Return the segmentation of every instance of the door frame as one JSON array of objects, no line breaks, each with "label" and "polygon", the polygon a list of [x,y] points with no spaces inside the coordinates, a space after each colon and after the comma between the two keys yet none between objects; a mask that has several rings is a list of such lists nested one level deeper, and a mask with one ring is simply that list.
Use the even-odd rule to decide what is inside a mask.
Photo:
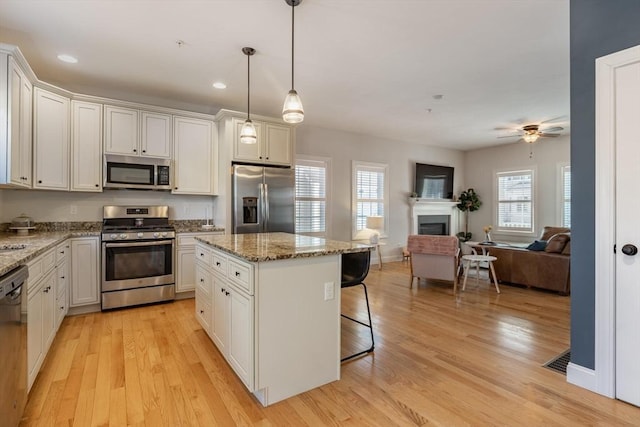
[{"label": "door frame", "polygon": [[594,350],[595,362],[595,369],[590,369],[571,363],[567,366],[567,381],[608,397],[615,398],[615,331],[616,273],[614,248],[615,242],[615,222],[616,218],[615,203],[615,178],[616,174],[615,151],[615,72],[616,68],[640,61],[640,45],[617,52],[596,59],[596,81],[595,188],[595,346]]}]

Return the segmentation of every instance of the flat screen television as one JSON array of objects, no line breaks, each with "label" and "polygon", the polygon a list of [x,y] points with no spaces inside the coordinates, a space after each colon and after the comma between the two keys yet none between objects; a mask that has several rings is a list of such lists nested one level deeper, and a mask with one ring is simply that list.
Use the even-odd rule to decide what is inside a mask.
[{"label": "flat screen television", "polygon": [[453,200],[453,179],[454,167],[416,163],[415,168],[415,192],[418,198],[433,199],[444,199]]}]

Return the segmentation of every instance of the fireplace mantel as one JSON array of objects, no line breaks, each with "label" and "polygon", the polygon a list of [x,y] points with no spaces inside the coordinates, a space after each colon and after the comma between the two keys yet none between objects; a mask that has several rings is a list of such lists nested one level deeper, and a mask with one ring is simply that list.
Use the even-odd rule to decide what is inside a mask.
[{"label": "fireplace mantel", "polygon": [[409,203],[411,207],[411,234],[418,234],[419,227],[418,224],[418,217],[421,215],[446,215],[450,216],[450,234],[455,236],[458,232],[459,224],[459,211],[456,206],[458,202],[443,200],[439,200],[415,198],[410,198]]}]

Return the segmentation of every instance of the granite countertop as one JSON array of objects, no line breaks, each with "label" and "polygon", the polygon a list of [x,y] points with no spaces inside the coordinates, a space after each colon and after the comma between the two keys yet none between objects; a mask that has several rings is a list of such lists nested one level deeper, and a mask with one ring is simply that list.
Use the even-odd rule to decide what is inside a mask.
[{"label": "granite countertop", "polygon": [[[52,231],[48,232],[37,232],[24,236],[20,236],[14,233],[0,233],[0,276],[19,266],[24,264],[42,254],[51,248],[71,237],[100,236],[100,230],[81,230]],[[24,248],[8,250],[1,250],[4,248],[21,248],[24,244]]]},{"label": "granite countertop", "polygon": [[257,233],[253,234],[237,234],[206,237],[196,237],[197,240],[251,262],[261,262],[285,259],[312,257],[348,253],[370,251],[372,246],[356,243],[338,241],[296,234],[282,233]]},{"label": "granite countertop", "polygon": [[209,228],[205,229],[206,220],[170,220],[170,224],[174,226],[177,233],[190,232],[225,232],[225,228],[213,225]]}]

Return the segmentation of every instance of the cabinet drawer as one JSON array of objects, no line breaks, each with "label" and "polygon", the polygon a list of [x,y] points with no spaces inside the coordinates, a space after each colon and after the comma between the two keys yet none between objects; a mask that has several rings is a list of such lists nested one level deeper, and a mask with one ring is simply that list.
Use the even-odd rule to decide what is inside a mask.
[{"label": "cabinet drawer", "polygon": [[55,263],[55,247],[46,252],[42,255],[31,261],[27,264],[29,272],[28,282],[29,284],[28,288],[31,288],[31,285],[36,285],[43,276],[54,267]]},{"label": "cabinet drawer", "polygon": [[60,265],[59,264],[67,259],[69,255],[70,249],[70,245],[68,240],[56,246],[56,256],[55,261],[56,265]]},{"label": "cabinet drawer", "polygon": [[227,276],[227,269],[228,261],[227,257],[222,254],[218,252],[213,252],[212,257],[211,266],[214,271],[220,274],[225,277]]},{"label": "cabinet drawer", "polygon": [[196,266],[196,288],[204,295],[208,297],[211,295],[211,276],[209,272],[202,264],[198,263]]},{"label": "cabinet drawer", "polygon": [[200,245],[196,247],[196,260],[205,264],[206,265],[211,265],[211,251],[207,250],[202,246]]},{"label": "cabinet drawer", "polygon": [[211,333],[211,329],[212,311],[211,307],[210,298],[202,294],[199,288],[196,288],[195,299],[195,313],[196,317],[203,328],[209,336]]},{"label": "cabinet drawer", "polygon": [[234,259],[229,259],[228,264],[228,276],[230,280],[241,288],[245,290],[251,295],[253,295],[253,269],[251,265],[242,262]]}]

